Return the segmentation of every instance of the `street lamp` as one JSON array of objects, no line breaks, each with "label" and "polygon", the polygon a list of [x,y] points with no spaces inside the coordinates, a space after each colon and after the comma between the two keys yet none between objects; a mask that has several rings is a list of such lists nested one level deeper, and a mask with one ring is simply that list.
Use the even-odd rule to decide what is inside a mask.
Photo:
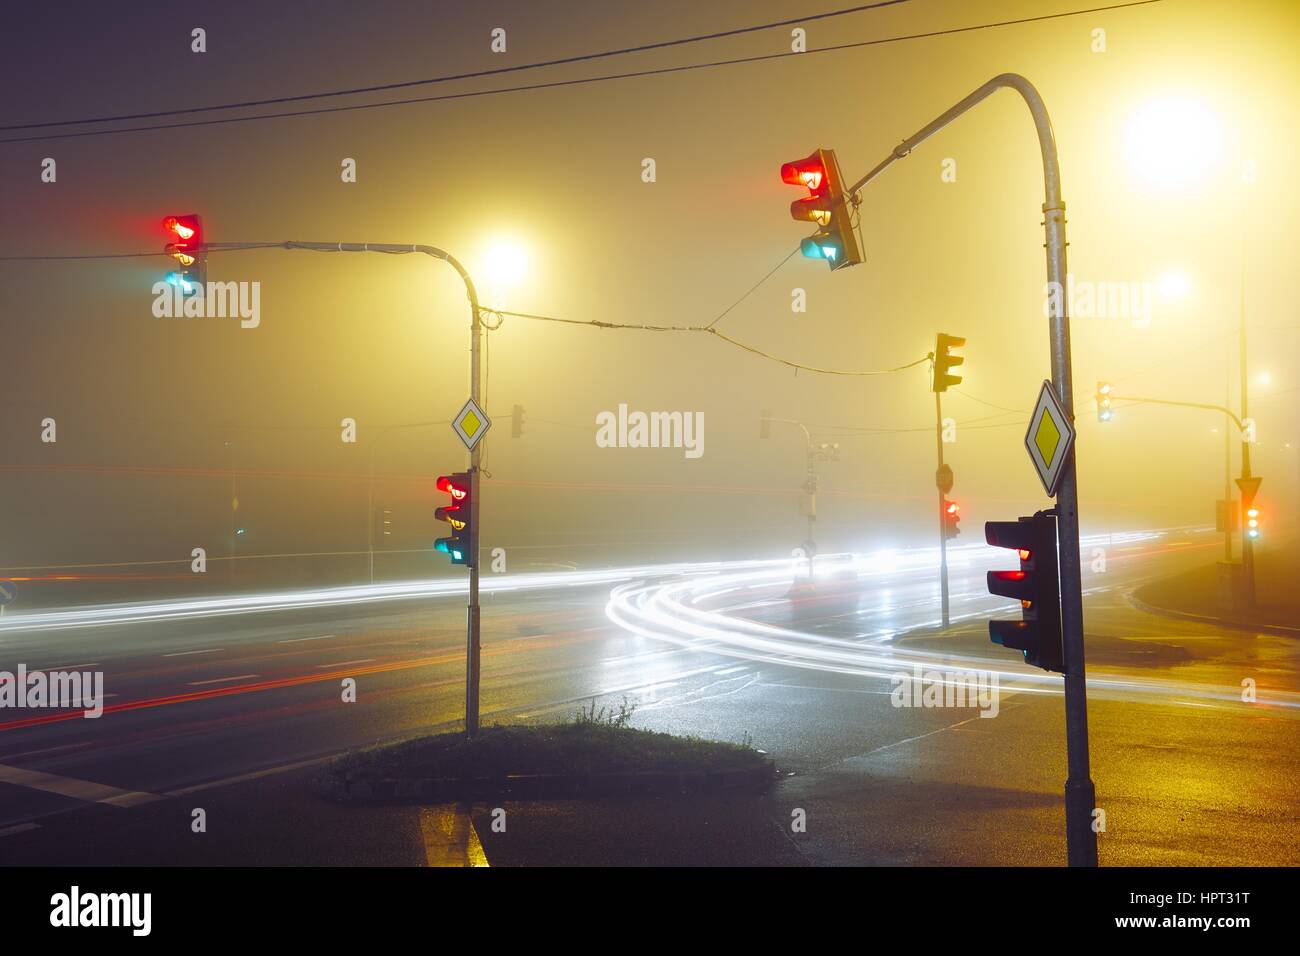
[{"label": "street lamp", "polygon": [[1127,154],[1132,167],[1149,185],[1176,188],[1184,186],[1202,177],[1219,158],[1221,135],[1218,119],[1196,99],[1170,95],[1150,101],[1133,114],[1129,121],[1126,138]]},{"label": "street lamp", "polygon": [[529,258],[523,246],[511,240],[498,240],[489,247],[484,259],[484,273],[488,279],[491,298],[495,306],[504,307],[505,294],[527,275],[529,267]]}]

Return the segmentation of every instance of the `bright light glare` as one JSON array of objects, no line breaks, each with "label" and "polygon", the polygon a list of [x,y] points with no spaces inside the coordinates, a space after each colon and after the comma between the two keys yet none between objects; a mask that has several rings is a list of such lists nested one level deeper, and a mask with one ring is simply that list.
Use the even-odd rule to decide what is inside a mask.
[{"label": "bright light glare", "polygon": [[1170,96],[1150,102],[1133,115],[1127,128],[1127,145],[1128,159],[1137,173],[1150,184],[1161,186],[1184,186],[1200,178],[1218,159],[1221,146],[1221,134],[1217,119],[1203,105],[1191,99]]},{"label": "bright light glare", "polygon": [[1257,375],[1257,383],[1261,385],[1269,385],[1272,381],[1271,374],[1265,370]]},{"label": "bright light glare", "polygon": [[528,258],[522,247],[514,243],[502,242],[491,246],[485,260],[485,268],[487,276],[493,285],[499,288],[508,288],[518,283],[528,272]]},{"label": "bright light glare", "polygon": [[1160,299],[1165,302],[1171,302],[1185,299],[1191,291],[1191,281],[1185,273],[1179,272],[1170,272],[1161,276],[1157,283],[1157,293]]}]

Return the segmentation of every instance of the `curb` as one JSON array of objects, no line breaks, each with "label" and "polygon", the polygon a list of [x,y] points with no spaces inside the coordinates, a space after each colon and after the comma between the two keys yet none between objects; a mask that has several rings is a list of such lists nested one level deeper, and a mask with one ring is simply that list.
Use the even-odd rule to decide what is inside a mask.
[{"label": "curb", "polygon": [[1128,602],[1137,609],[1148,613],[1217,626],[1240,631],[1269,633],[1289,637],[1300,637],[1300,627],[1262,623],[1254,623],[1230,620],[1214,616],[1165,608],[1147,603],[1136,596],[1136,589],[1126,595]]},{"label": "curb", "polygon": [[766,789],[776,778],[775,764],[767,761],[754,768],[713,771],[637,771],[589,774],[519,774],[482,778],[428,778],[404,777],[375,780],[342,780],[328,775],[320,781],[321,788],[327,796],[349,805],[444,802],[505,796],[514,799],[570,798],[674,794]]}]

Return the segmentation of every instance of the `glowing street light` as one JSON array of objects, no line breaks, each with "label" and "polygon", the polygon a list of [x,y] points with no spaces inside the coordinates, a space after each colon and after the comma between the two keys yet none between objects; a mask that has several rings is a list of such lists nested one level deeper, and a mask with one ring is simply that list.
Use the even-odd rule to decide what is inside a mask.
[{"label": "glowing street light", "polygon": [[1187,185],[1203,176],[1219,158],[1221,139],[1219,123],[1214,115],[1196,100],[1184,97],[1165,97],[1150,102],[1136,112],[1129,121],[1126,139],[1128,159],[1139,175],[1152,186],[1179,187]]},{"label": "glowing street light", "polygon": [[498,242],[489,249],[484,261],[485,274],[493,285],[503,288],[512,287],[524,278],[528,271],[528,257],[522,246],[512,242]]}]

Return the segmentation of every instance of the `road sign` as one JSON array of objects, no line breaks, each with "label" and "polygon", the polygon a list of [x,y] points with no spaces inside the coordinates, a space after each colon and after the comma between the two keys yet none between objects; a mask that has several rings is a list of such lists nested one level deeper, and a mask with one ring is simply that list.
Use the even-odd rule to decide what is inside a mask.
[{"label": "road sign", "polygon": [[936,486],[939,491],[945,495],[952,491],[954,482],[954,475],[951,467],[945,463],[940,466],[936,472]]},{"label": "road sign", "polygon": [[1050,381],[1044,381],[1025,438],[1025,444],[1032,462],[1048,496],[1055,498],[1059,481],[1064,471],[1063,467],[1071,452],[1076,435],[1074,426],[1062,408]]},{"label": "road sign", "polygon": [[1247,478],[1240,478],[1236,479],[1236,483],[1240,489],[1243,508],[1248,509],[1252,506],[1258,490],[1262,481],[1262,477],[1254,476]]},{"label": "road sign", "polygon": [[453,429],[468,449],[471,451],[491,426],[491,422],[487,415],[471,398],[456,415],[452,422]]},{"label": "road sign", "polygon": [[17,593],[17,589],[16,584],[12,581],[0,581],[0,607],[11,603],[16,599]]}]

